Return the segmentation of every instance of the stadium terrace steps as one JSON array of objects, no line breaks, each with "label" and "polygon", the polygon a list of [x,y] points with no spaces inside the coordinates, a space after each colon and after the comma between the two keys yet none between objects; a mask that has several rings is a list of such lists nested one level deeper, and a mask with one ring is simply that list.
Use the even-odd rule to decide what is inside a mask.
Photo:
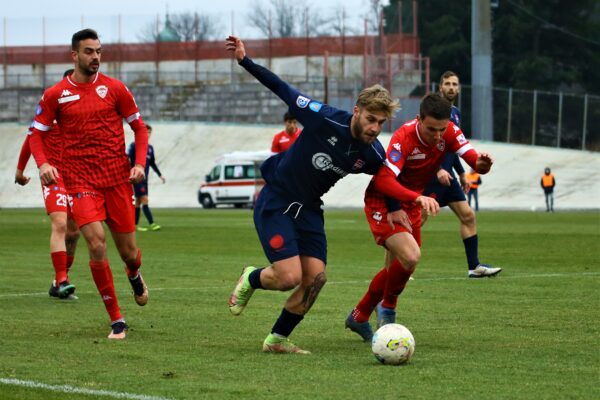
[{"label": "stadium terrace steps", "polygon": [[[512,144],[473,142],[477,151],[488,151],[494,156],[495,164],[491,173],[482,177],[483,181],[479,195],[481,210],[500,209],[545,210],[543,193],[539,183],[544,167],[549,166],[556,177],[555,209],[599,209],[600,181],[595,177],[600,169],[600,153]],[[197,198],[198,187],[218,156],[233,151],[254,151],[269,150],[273,135],[282,129],[283,124],[265,125],[256,125],[256,115],[243,110],[231,110],[222,105],[221,111],[213,110],[215,121],[235,111],[237,119],[253,122],[247,125],[237,124],[186,122],[158,122],[151,120],[154,129],[152,139],[161,171],[167,179],[167,183],[163,185],[154,173],[150,173],[152,205],[156,207],[198,207]],[[31,183],[23,188],[15,184],[13,173],[28,124],[4,123],[0,125],[0,166],[5,173],[0,176],[0,207],[43,207],[35,163],[31,159],[24,174],[32,177]],[[324,198],[326,207],[362,207],[364,191],[371,177],[364,175],[351,175],[337,183]],[[270,110],[279,121],[286,109],[278,99],[271,99],[265,107],[276,104],[280,108]],[[126,146],[134,139],[131,129],[126,125]],[[386,147],[390,134],[380,136]]]}]

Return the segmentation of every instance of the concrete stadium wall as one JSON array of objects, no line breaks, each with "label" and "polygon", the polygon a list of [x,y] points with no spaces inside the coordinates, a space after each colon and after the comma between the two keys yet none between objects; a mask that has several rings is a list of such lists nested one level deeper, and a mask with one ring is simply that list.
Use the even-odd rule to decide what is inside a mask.
[{"label": "concrete stadium wall", "polygon": [[[600,153],[473,141],[477,150],[490,152],[496,161],[492,170],[488,175],[482,177],[483,183],[479,190],[480,209],[510,209],[545,210],[543,191],[539,183],[544,168],[549,165],[556,178],[555,209],[600,209]],[[150,199],[152,207],[199,207],[197,200],[198,187],[218,156],[228,152],[269,150],[273,135],[282,129],[282,125],[242,125],[199,123],[165,123],[153,122],[153,134],[151,142],[154,146],[159,167],[168,182],[163,185],[154,173],[150,172]],[[33,177],[29,185],[22,187],[14,184],[14,173],[19,152],[27,126],[9,123],[0,125],[0,163],[3,173],[0,177],[0,208],[17,207],[42,207],[41,191],[34,161],[30,160],[25,174]],[[370,178],[362,175],[352,175],[340,181],[324,198],[326,207],[362,207],[364,190]],[[126,144],[133,140],[133,133],[126,127]],[[382,135],[382,141],[386,147],[391,135]]]}]

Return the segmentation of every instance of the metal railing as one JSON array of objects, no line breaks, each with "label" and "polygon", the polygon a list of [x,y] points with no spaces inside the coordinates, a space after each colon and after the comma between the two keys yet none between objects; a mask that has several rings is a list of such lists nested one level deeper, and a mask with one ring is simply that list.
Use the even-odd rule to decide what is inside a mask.
[{"label": "metal railing", "polygon": [[[240,68],[234,65],[231,70],[217,73],[171,72],[139,71],[123,72],[121,76],[124,82],[130,86],[143,113],[150,119],[216,121],[250,123],[278,123],[285,108],[282,103]],[[589,128],[600,125],[600,96],[596,95],[494,87],[493,92],[493,141],[595,151],[600,151],[600,132]],[[331,105],[350,110],[363,84],[361,78],[347,79],[329,79],[326,86],[322,76],[288,75],[284,75],[284,79],[309,95],[321,100],[327,99]],[[0,90],[0,121],[19,121],[25,123],[31,120],[35,106],[43,90],[38,75],[10,75],[7,80],[27,87]],[[393,131],[405,121],[416,117],[421,96],[428,90],[437,91],[436,85],[416,85],[410,81],[405,82],[413,88],[409,96],[400,96],[402,109],[387,127],[387,131]],[[462,113],[462,128],[468,137],[479,138],[478,132],[471,132],[471,114],[479,111],[471,100],[471,86],[463,85],[457,104]],[[62,74],[48,74],[46,79],[50,82],[58,81]],[[255,93],[242,102],[240,94]],[[230,112],[221,112],[228,107]]]}]

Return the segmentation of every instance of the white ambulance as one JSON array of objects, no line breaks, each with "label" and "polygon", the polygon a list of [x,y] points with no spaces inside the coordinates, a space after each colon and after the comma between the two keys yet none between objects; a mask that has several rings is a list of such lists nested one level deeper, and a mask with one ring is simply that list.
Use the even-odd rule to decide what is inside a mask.
[{"label": "white ambulance", "polygon": [[198,202],[205,208],[213,208],[219,205],[234,205],[237,209],[245,206],[252,207],[258,195],[264,184],[260,171],[260,166],[264,160],[274,154],[269,151],[251,152],[237,151],[224,154],[217,158],[213,167],[206,176],[198,191]]}]

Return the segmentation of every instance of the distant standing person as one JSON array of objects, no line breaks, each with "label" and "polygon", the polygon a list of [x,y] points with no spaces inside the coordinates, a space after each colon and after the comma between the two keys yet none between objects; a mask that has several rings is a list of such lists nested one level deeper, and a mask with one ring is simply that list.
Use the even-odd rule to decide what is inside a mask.
[{"label": "distant standing person", "polygon": [[469,186],[468,199],[468,203],[472,208],[471,202],[473,198],[474,201],[475,211],[479,211],[478,198],[478,187],[482,184],[482,180],[479,173],[471,169],[470,173],[466,175],[467,182]]},{"label": "distant standing person", "polygon": [[[147,230],[157,231],[161,229],[161,226],[154,222],[152,213],[149,207],[148,192],[148,183],[149,169],[151,167],[161,180],[163,184],[167,181],[162,175],[156,163],[154,150],[152,145],[148,143],[148,150],[146,158],[146,162],[144,179],[140,182],[134,185],[135,203],[135,222],[138,231],[149,231]],[[128,153],[132,168],[135,164],[136,153],[135,142],[132,142],[129,146]],[[146,218],[149,224],[149,227],[144,227],[138,226],[140,215],[140,206],[143,211]],[[152,128],[149,124],[145,124],[148,130],[148,140],[150,140],[152,132]]]},{"label": "distant standing person", "polygon": [[554,176],[551,172],[550,168],[546,167],[544,171],[544,175],[542,176],[540,184],[544,191],[545,195],[545,200],[546,204],[547,212],[554,212],[553,205],[553,193],[556,182]]},{"label": "distant standing person", "polygon": [[289,112],[285,112],[284,117],[285,129],[275,135],[272,141],[271,152],[274,153],[280,153],[288,150],[291,145],[296,141],[301,132],[297,125],[297,119]]}]

